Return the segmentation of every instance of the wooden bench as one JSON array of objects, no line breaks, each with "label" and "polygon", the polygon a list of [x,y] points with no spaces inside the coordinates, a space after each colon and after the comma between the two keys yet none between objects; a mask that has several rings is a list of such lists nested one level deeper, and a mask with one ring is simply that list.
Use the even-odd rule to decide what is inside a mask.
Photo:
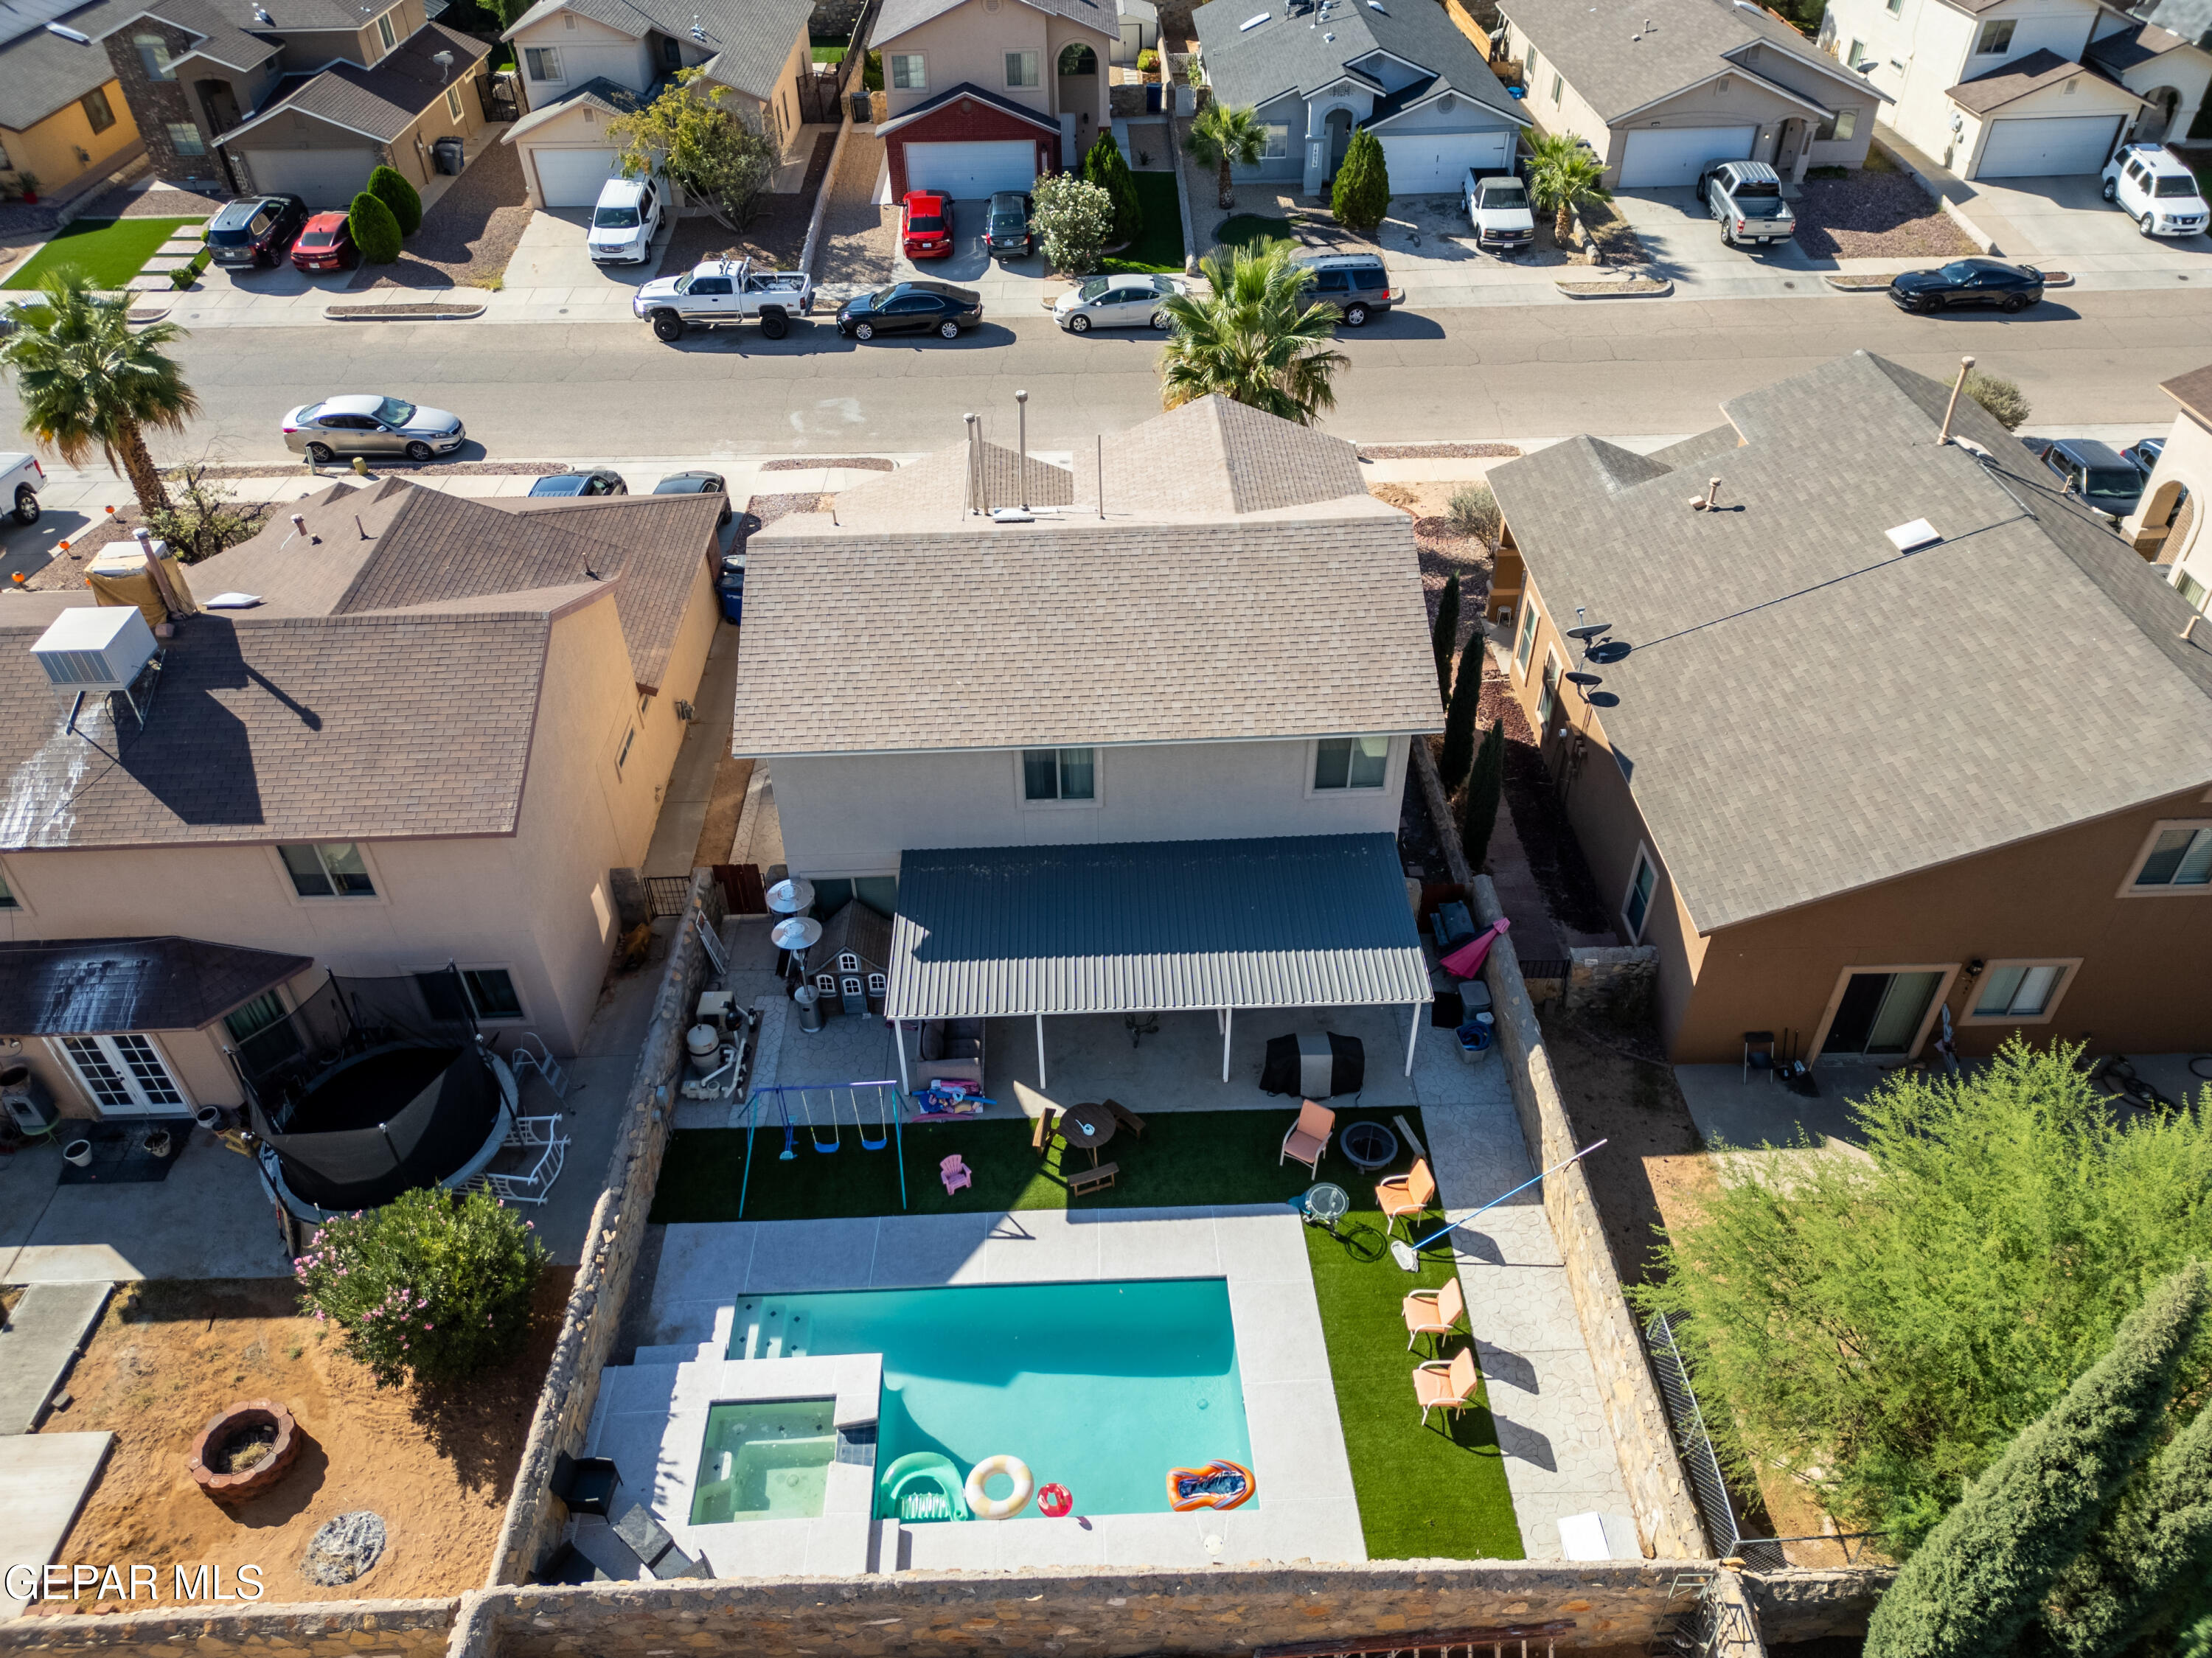
[{"label": "wooden bench", "polygon": [[1055,1129],[1058,1114],[1054,1108],[1047,1108],[1036,1121],[1032,1138],[1032,1149],[1042,1157],[1055,1137]]},{"label": "wooden bench", "polygon": [[1103,1108],[1123,1127],[1128,1128],[1141,1139],[1145,1132],[1146,1125],[1142,1118],[1115,1100],[1109,1098],[1103,1102]]},{"label": "wooden bench", "polygon": [[1066,1183],[1071,1195],[1075,1196],[1114,1185],[1118,1171],[1117,1163],[1108,1162],[1091,1169],[1079,1172],[1069,1176]]}]

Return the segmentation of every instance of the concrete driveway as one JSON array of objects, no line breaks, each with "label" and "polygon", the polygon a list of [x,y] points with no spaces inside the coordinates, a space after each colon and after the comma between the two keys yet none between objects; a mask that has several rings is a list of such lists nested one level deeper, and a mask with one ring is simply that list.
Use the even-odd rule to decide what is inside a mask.
[{"label": "concrete driveway", "polygon": [[506,270],[505,284],[509,288],[539,289],[581,289],[592,294],[612,294],[620,289],[634,289],[656,276],[674,231],[674,216],[665,217],[651,257],[641,264],[629,265],[599,264],[588,257],[586,240],[592,209],[578,208],[534,212]]},{"label": "concrete driveway", "polygon": [[1067,287],[1066,280],[1049,271],[1041,248],[1023,258],[1003,262],[991,259],[981,245],[988,216],[988,201],[978,199],[953,202],[953,251],[949,256],[918,261],[909,260],[896,240],[892,280],[931,280],[947,282],[979,292],[988,313],[1023,314],[1049,307]]},{"label": "concrete driveway", "polygon": [[1835,268],[1833,262],[1813,260],[1791,240],[1762,248],[1727,246],[1721,242],[1719,228],[1689,186],[1618,191],[1613,205],[1640,239],[1656,273],[1680,282],[1706,274],[1716,279],[1776,270],[1812,272]]},{"label": "concrete driveway", "polygon": [[2212,236],[2145,238],[2120,209],[2102,200],[2097,174],[1972,181],[1972,199],[1962,204],[1968,217],[1992,214],[2018,234],[2013,238],[1994,225],[1987,227],[1998,242],[2000,257],[2025,260],[2072,272],[2136,272],[2168,280],[2177,274],[2212,273]]}]

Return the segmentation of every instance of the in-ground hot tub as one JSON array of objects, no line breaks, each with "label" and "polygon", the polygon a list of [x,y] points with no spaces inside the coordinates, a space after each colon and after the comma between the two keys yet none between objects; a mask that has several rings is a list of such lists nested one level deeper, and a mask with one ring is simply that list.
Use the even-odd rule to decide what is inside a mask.
[{"label": "in-ground hot tub", "polygon": [[836,1460],[835,1398],[719,1404],[710,1409],[690,1519],[694,1525],[818,1517],[823,1511],[829,1466]]}]

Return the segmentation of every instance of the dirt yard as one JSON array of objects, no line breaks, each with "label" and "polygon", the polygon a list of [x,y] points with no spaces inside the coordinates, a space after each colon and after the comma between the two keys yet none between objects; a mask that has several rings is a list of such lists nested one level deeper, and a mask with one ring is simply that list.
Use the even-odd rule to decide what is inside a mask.
[{"label": "dirt yard", "polygon": [[416,234],[409,239],[398,262],[389,266],[361,266],[348,288],[353,291],[398,288],[442,289],[465,285],[497,286],[532,216],[518,149],[495,141],[487,144],[451,187],[428,210]]},{"label": "dirt yard", "polygon": [[1807,178],[1796,203],[1797,245],[1807,255],[1817,258],[1926,257],[1939,259],[1974,254],[1977,249],[1911,176],[1888,166],[1877,151],[1869,151],[1869,166],[1842,179]]},{"label": "dirt yard", "polygon": [[[301,1315],[289,1279],[148,1283],[119,1291],[66,1385],[74,1402],[47,1418],[46,1432],[114,1431],[118,1444],[58,1558],[66,1561],[154,1564],[167,1590],[172,1564],[260,1567],[265,1601],[442,1596],[482,1586],[573,1272],[558,1268],[540,1284],[530,1347],[514,1363],[439,1398],[409,1388],[380,1391],[313,1319]],[[290,1409],[307,1440],[301,1458],[276,1489],[232,1512],[204,1496],[185,1468],[192,1441],[210,1418],[232,1403],[267,1396]],[[336,1515],[364,1509],[381,1515],[389,1536],[385,1554],[362,1579],[340,1588],[317,1588],[301,1577],[298,1564],[315,1529]],[[31,1607],[47,1614],[141,1608],[88,1600]]]}]

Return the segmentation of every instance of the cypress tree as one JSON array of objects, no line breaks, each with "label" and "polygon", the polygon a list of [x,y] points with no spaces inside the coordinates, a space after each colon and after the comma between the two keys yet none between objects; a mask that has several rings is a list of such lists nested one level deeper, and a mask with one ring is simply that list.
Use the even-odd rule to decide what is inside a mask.
[{"label": "cypress tree", "polygon": [[1386,159],[1375,133],[1362,126],[1352,134],[1344,161],[1333,184],[1331,203],[1333,213],[1340,223],[1364,234],[1372,234],[1386,214],[1390,195]]},{"label": "cypress tree", "polygon": [[1432,646],[1439,686],[1440,703],[1449,706],[1451,697],[1454,659],[1456,648],[1461,598],[1459,574],[1451,573],[1442,592],[1432,631]]},{"label": "cypress tree", "polygon": [[1462,805],[1462,845],[1471,874],[1481,873],[1503,794],[1505,741],[1502,717],[1489,728],[1475,758]]},{"label": "cypress tree", "polygon": [[1443,743],[1439,765],[1441,778],[1447,793],[1455,791],[1468,777],[1474,758],[1476,720],[1483,674],[1483,653],[1477,641],[1460,658],[1456,681],[1448,706]]},{"label": "cypress tree", "polygon": [[380,165],[370,174],[365,188],[390,208],[402,236],[412,235],[419,228],[423,215],[420,197],[410,181],[391,167]]},{"label": "cypress tree", "polygon": [[1091,148],[1084,156],[1080,169],[1083,179],[1106,190],[1113,202],[1112,243],[1133,244],[1142,236],[1145,217],[1131,172],[1110,130],[1102,130]]},{"label": "cypress tree", "polygon": [[349,210],[349,222],[354,241],[365,264],[380,264],[392,263],[399,257],[402,240],[398,224],[390,208],[378,197],[366,191],[354,197]]},{"label": "cypress tree", "polygon": [[1976,1479],[1903,1568],[1872,1615],[1864,1658],[1979,1658],[1979,1655],[2012,1651],[2041,1611],[2046,1596],[2127,1481],[2159,1430],[2174,1386],[2176,1362],[2191,1343],[2204,1311],[2207,1278],[2203,1262],[2193,1262],[2157,1285],[2118,1331],[2111,1347],[2047,1412],[2021,1431],[1993,1465]]}]

